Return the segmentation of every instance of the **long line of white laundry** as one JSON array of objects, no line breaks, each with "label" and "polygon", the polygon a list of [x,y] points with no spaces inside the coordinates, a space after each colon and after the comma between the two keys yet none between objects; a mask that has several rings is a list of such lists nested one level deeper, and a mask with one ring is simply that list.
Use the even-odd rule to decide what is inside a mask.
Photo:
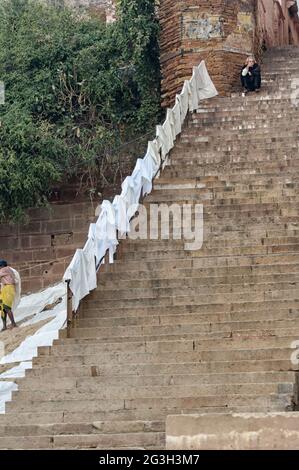
[{"label": "long line of white laundry", "polygon": [[73,295],[72,301],[74,312],[78,309],[81,300],[97,287],[97,271],[108,251],[109,253],[109,262],[113,264],[113,258],[119,244],[118,237],[124,238],[130,231],[130,221],[138,209],[140,198],[149,194],[152,190],[153,180],[159,177],[161,169],[167,164],[169,153],[174,146],[177,136],[181,133],[183,125],[188,113],[197,110],[202,100],[216,96],[218,93],[209,75],[204,60],[198,66],[193,68],[193,74],[191,80],[186,80],[181,93],[176,95],[175,104],[172,109],[168,109],[165,122],[156,128],[156,138],[148,143],[146,155],[142,159],[138,159],[132,174],[123,181],[121,194],[115,197],[112,203],[106,200],[102,202],[100,214],[96,223],[90,225],[87,242],[84,248],[77,250],[64,276],[64,280],[68,281]]},{"label": "long line of white laundry", "polygon": [[[148,143],[147,151],[145,157],[137,160],[133,173],[124,180],[121,194],[115,197],[112,203],[108,201],[103,201],[97,222],[90,225],[87,240],[83,249],[78,249],[66,271],[62,282],[41,292],[22,297],[19,305],[15,313],[16,321],[23,321],[22,326],[26,326],[48,319],[50,320],[34,334],[28,337],[12,352],[1,359],[0,364],[13,364],[13,367],[0,375],[0,413],[5,413],[5,403],[11,400],[12,392],[19,388],[13,379],[24,377],[26,370],[32,368],[32,359],[37,356],[39,347],[52,345],[54,340],[58,338],[59,332],[66,324],[67,313],[66,298],[66,281],[68,281],[73,295],[72,302],[73,311],[77,311],[81,300],[97,287],[97,272],[102,263],[107,252],[109,253],[109,262],[113,264],[113,259],[119,243],[118,238],[122,238],[130,232],[130,221],[137,211],[140,199],[151,192],[154,178],[159,178],[160,172],[168,162],[169,153],[174,146],[177,136],[181,133],[183,125],[188,113],[198,109],[202,100],[215,97],[218,93],[209,75],[204,60],[198,66],[193,68],[192,78],[184,82],[182,92],[176,96],[174,108],[167,110],[166,120],[162,125],[158,125],[156,129],[156,138]],[[60,301],[52,310],[45,310],[46,306],[55,304]]]}]

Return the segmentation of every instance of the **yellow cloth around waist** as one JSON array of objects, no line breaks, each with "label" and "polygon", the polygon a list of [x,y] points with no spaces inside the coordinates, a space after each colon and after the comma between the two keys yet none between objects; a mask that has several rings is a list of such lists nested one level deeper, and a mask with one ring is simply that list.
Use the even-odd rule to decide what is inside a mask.
[{"label": "yellow cloth around waist", "polygon": [[0,303],[1,311],[6,307],[10,309],[12,309],[15,297],[15,293],[16,293],[14,285],[6,285],[2,287],[0,294]]}]

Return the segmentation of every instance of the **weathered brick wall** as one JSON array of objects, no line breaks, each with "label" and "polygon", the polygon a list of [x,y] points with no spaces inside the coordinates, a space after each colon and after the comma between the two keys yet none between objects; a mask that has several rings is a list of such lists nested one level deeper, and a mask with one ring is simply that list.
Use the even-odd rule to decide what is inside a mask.
[{"label": "weathered brick wall", "polygon": [[252,51],[254,39],[254,0],[231,1],[221,0],[185,0],[173,2],[173,0],[161,0],[160,7],[161,35],[161,54],[163,106],[171,105],[175,95],[181,88],[183,80],[189,78],[193,66],[199,63],[202,59],[206,60],[210,72],[220,93],[224,94],[231,89],[232,76],[234,81],[237,75],[246,55]]}]

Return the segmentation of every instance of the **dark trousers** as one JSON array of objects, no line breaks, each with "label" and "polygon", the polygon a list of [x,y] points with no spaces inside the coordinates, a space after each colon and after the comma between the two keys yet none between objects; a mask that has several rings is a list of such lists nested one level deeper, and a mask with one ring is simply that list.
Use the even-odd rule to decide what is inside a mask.
[{"label": "dark trousers", "polygon": [[248,75],[245,76],[245,77],[241,75],[241,79],[242,87],[245,88],[250,91],[255,91],[255,90],[260,88],[261,86],[261,75],[259,74],[255,74],[250,76]]}]

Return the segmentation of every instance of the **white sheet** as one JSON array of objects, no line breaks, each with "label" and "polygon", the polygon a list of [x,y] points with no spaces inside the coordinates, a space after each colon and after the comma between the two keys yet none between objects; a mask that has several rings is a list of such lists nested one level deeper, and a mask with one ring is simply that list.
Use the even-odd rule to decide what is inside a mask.
[{"label": "white sheet", "polygon": [[138,209],[139,203],[142,187],[141,180],[135,181],[132,176],[128,176],[124,181],[122,185],[122,191],[121,195],[126,203],[127,212],[129,220],[133,217]]},{"label": "white sheet", "polygon": [[137,160],[132,176],[133,179],[137,185],[137,187],[141,187],[141,192],[142,196],[144,196],[152,191],[152,187],[153,171],[151,163],[147,160],[143,159],[137,159]]},{"label": "white sheet", "polygon": [[206,65],[204,61],[203,61],[199,64],[199,66],[194,68],[198,70],[196,70],[197,82],[197,92],[199,100],[203,100],[212,98],[218,95],[217,89],[216,88],[207,70]]},{"label": "white sheet", "polygon": [[15,279],[15,297],[14,302],[12,306],[12,310],[15,311],[19,304],[21,299],[21,279],[19,273],[14,268],[10,267],[10,268],[13,272]]},{"label": "white sheet", "polygon": [[175,133],[175,137],[180,134],[182,130],[181,111],[180,101],[177,95],[176,97],[176,102],[173,108],[173,116]]},{"label": "white sheet", "polygon": [[115,211],[116,227],[119,232],[119,236],[121,237],[129,233],[130,229],[130,222],[129,217],[127,212],[126,201],[123,196],[118,195],[114,198],[113,202],[113,206]]},{"label": "white sheet", "polygon": [[189,94],[191,93],[189,81],[185,81],[183,87],[181,94],[177,95],[177,98],[179,102],[181,111],[181,123],[184,123],[185,120],[189,109]]},{"label": "white sheet", "polygon": [[82,249],[77,249],[75,254],[68,268],[65,273],[64,278],[65,281],[70,281],[69,285],[73,295],[72,300],[72,305],[73,311],[77,311],[81,300],[88,295],[90,291],[89,289],[88,276],[87,272],[88,268],[86,262],[83,251]]}]

